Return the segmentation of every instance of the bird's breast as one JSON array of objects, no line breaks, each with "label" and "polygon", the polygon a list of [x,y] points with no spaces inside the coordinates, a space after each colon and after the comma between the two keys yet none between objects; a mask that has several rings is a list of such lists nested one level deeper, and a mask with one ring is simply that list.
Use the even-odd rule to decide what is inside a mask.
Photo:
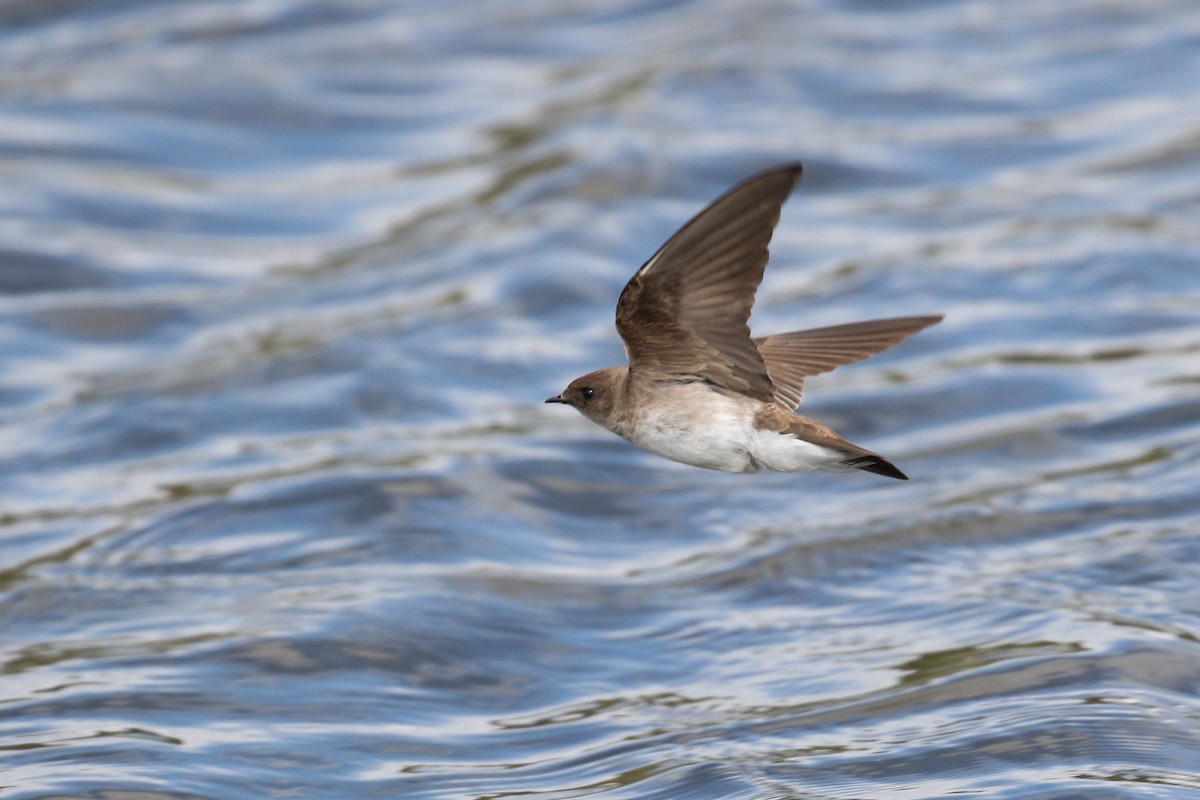
[{"label": "bird's breast", "polygon": [[751,452],[755,435],[754,420],[760,403],[752,399],[728,396],[698,383],[654,383],[641,387],[624,430],[616,431],[633,443],[656,454],[690,465],[730,472],[754,472],[759,468]]}]

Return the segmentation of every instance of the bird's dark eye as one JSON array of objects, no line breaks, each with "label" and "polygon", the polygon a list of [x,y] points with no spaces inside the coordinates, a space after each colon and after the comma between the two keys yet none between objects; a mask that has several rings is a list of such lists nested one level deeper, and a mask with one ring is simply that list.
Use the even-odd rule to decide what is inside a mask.
[{"label": "bird's dark eye", "polygon": [[584,387],[581,391],[582,397],[586,400],[592,399],[595,393],[594,389],[590,387]]}]

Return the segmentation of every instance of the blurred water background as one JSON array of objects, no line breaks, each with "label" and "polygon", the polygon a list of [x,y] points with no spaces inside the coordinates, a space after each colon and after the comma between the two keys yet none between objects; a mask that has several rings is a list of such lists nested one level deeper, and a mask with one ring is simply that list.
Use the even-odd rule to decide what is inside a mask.
[{"label": "blurred water background", "polygon": [[[0,7],[0,779],[4,797],[140,800],[243,798],[1197,798],[1200,787],[1200,7],[1191,0],[512,2],[253,0],[4,0]],[[805,161],[806,179],[785,210],[752,324],[760,334],[882,316],[944,312],[947,321],[883,356],[811,381],[804,412],[894,459],[913,478],[908,484],[868,475],[723,475],[645,455],[566,409],[541,404],[576,374],[623,360],[611,313],[625,279],[679,224],[740,178],[792,158]]]}]

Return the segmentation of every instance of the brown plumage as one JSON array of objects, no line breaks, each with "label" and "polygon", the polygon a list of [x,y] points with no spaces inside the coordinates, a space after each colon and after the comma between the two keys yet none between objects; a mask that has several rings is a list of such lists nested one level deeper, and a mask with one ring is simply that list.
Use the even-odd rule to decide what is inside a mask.
[{"label": "brown plumage", "polygon": [[751,338],[747,321],[768,260],[768,246],[783,203],[803,174],[800,164],[790,164],[754,176],[719,198],[680,229],[631,277],[617,304],[616,325],[624,343],[630,366],[602,369],[574,380],[563,393],[546,401],[570,404],[594,421],[652,452],[699,467],[749,473],[763,467],[788,471],[857,469],[906,480],[906,476],[885,458],[849,442],[825,426],[794,413],[803,396],[804,379],[868,357],[897,344],[914,333],[941,320],[941,316],[898,317]]}]

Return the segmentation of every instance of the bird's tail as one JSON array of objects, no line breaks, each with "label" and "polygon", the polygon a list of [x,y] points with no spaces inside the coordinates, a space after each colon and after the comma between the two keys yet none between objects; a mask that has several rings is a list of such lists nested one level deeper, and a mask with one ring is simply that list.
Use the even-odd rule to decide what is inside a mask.
[{"label": "bird's tail", "polygon": [[861,454],[849,457],[839,463],[843,466],[901,480],[909,480],[907,476],[893,464],[883,457],[873,454]]}]

